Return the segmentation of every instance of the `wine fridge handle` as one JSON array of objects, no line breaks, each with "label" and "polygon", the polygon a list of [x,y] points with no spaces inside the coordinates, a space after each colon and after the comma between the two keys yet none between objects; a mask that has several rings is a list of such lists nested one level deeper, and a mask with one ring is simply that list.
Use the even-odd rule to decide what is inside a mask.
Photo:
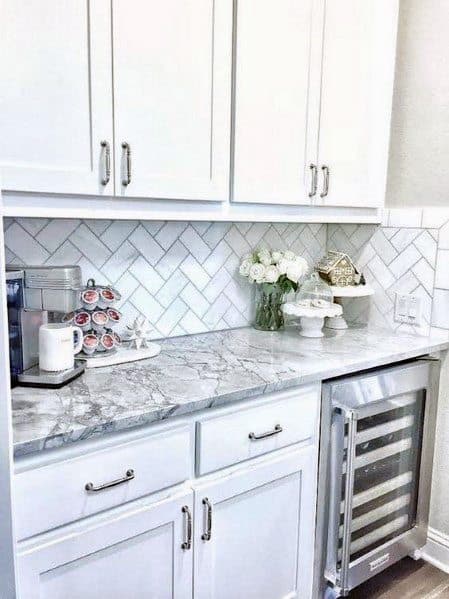
[{"label": "wine fridge handle", "polygon": [[339,585],[342,590],[343,596],[348,590],[348,581],[351,550],[351,538],[353,499],[355,472],[356,446],[357,420],[357,414],[351,410],[345,411],[345,420],[348,426],[347,431],[346,471],[345,490],[343,508],[343,526],[342,547],[341,568],[339,580]]}]

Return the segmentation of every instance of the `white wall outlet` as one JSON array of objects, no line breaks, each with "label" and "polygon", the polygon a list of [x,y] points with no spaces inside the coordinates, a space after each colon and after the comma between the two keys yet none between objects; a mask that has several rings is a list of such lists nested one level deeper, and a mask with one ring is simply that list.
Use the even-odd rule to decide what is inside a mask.
[{"label": "white wall outlet", "polygon": [[406,294],[396,293],[395,310],[394,318],[395,322],[418,325],[421,323],[421,317],[422,313],[421,306],[421,298],[410,294]]}]

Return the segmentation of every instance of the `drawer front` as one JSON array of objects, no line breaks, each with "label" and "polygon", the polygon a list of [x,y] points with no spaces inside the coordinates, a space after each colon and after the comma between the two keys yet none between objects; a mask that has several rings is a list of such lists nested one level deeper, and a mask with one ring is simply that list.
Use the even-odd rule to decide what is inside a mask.
[{"label": "drawer front", "polygon": [[202,475],[264,454],[293,444],[314,439],[320,403],[320,385],[310,385],[284,392],[275,393],[267,397],[267,401],[254,407],[244,408],[240,407],[238,411],[203,419],[197,423],[197,475]]},{"label": "drawer front", "polygon": [[[15,492],[16,533],[19,540],[76,520],[149,494],[189,479],[192,471],[192,441],[191,428],[186,425],[169,430],[78,457],[16,474],[14,478]],[[119,482],[113,486],[107,486],[112,482]]]}]

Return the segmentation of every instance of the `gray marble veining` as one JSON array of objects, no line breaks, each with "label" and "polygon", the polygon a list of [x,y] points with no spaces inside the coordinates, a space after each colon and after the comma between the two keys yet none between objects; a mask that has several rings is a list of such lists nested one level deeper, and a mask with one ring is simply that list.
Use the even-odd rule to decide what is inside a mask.
[{"label": "gray marble veining", "polygon": [[153,422],[308,382],[320,380],[449,348],[447,339],[403,335],[384,330],[352,329],[340,333],[329,331],[323,339],[306,339],[299,336],[296,328],[292,327],[282,332],[268,333],[246,328],[169,339],[162,341],[162,354],[149,360],[88,371],[80,378],[58,390],[15,388],[12,393],[13,407],[14,453],[18,456]]}]

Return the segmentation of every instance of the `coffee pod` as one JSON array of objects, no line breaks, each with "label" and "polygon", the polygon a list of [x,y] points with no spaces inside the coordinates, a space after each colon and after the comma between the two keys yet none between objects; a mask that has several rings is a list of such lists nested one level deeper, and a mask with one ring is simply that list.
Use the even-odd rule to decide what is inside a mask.
[{"label": "coffee pod", "polygon": [[98,310],[100,311],[94,311],[92,314],[92,325],[93,329],[97,331],[101,331],[104,329],[108,322],[109,318],[106,312],[102,311]]},{"label": "coffee pod", "polygon": [[88,331],[91,327],[91,315],[86,311],[81,311],[83,312],[79,312],[74,316],[73,321],[75,325],[81,328],[84,332]]},{"label": "coffee pod", "polygon": [[83,342],[83,352],[88,355],[90,355],[94,353],[97,349],[99,345],[99,341],[96,335],[92,333],[87,333],[89,334],[84,335]]},{"label": "coffee pod", "polygon": [[98,304],[100,308],[106,308],[112,306],[112,305],[116,300],[116,296],[112,289],[108,288],[102,288],[99,292],[99,300]]},{"label": "coffee pod", "polygon": [[99,351],[111,351],[115,346],[115,341],[113,335],[109,333],[106,333],[101,336],[99,346]]},{"label": "coffee pod", "polygon": [[122,315],[119,311],[114,308],[108,308],[106,311],[108,316],[110,320],[110,325],[116,324],[121,321]]},{"label": "coffee pod", "polygon": [[99,292],[95,289],[88,288],[84,290],[81,294],[81,299],[84,309],[90,311],[94,310],[97,306],[100,298]]}]

